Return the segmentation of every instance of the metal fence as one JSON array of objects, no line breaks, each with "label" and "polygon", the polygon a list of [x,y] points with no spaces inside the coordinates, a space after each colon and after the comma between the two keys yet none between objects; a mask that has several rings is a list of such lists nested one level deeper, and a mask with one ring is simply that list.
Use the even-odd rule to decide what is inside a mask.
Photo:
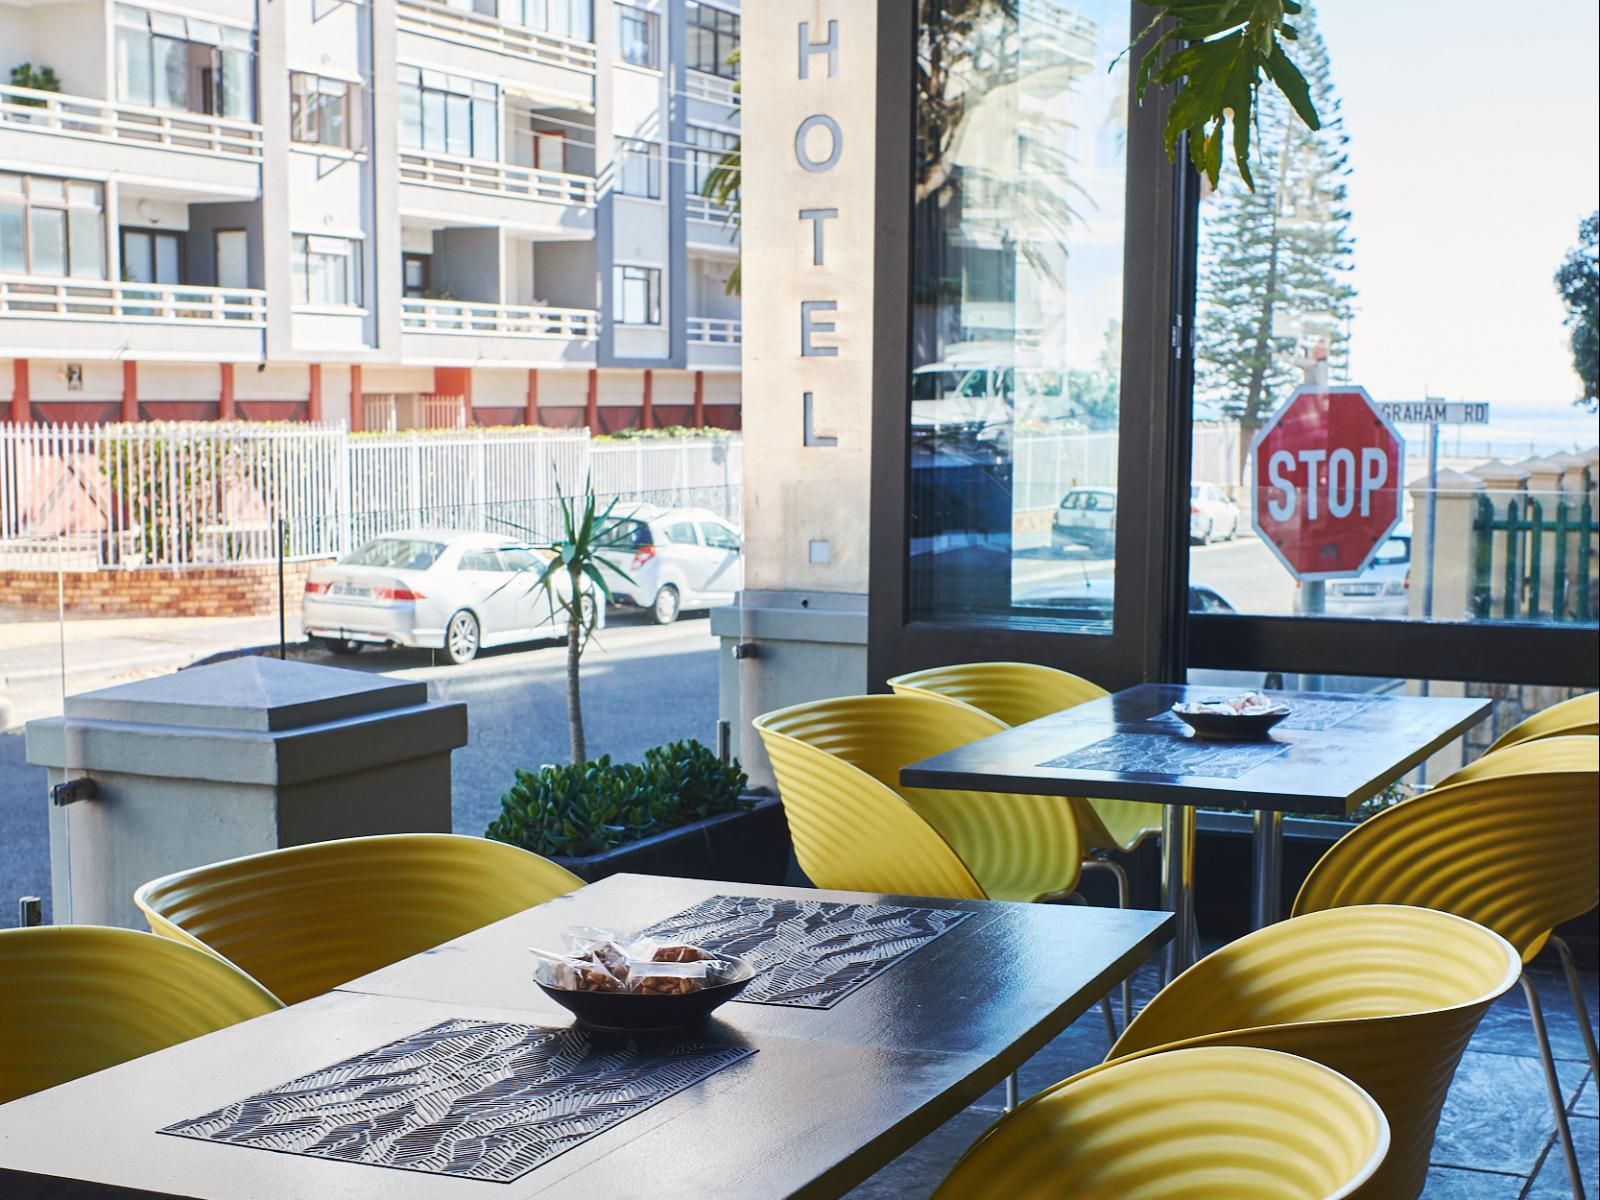
[{"label": "metal fence", "polygon": [[1586,623],[1596,619],[1595,542],[1600,530],[1592,502],[1587,496],[1570,500],[1530,497],[1509,500],[1500,512],[1487,496],[1479,498],[1473,527],[1476,543],[1473,564],[1473,608],[1478,619],[1495,619]]},{"label": "metal fence", "polygon": [[414,526],[495,530],[525,529],[530,537],[549,539],[559,531],[558,487],[569,494],[591,477],[601,499],[706,507],[737,523],[741,510],[742,446],[738,438],[596,442],[586,432],[501,434],[479,429],[351,435],[341,428],[225,423],[143,423],[94,426],[0,425],[0,569],[99,569],[265,563],[276,559],[281,535],[285,557],[296,560],[336,556],[378,533]]}]

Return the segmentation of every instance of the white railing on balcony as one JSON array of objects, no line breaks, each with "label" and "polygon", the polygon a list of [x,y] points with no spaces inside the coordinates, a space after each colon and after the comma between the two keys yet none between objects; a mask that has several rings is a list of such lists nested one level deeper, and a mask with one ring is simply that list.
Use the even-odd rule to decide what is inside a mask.
[{"label": "white railing on balcony", "polygon": [[596,50],[594,44],[576,41],[518,25],[505,23],[493,16],[464,11],[421,0],[401,0],[397,9],[397,26],[399,30],[500,53],[514,55],[550,65],[591,73],[596,70]]},{"label": "white railing on balcony", "polygon": [[686,71],[684,92],[689,97],[736,107],[740,105],[740,93],[734,89],[734,82],[713,74],[690,69]]},{"label": "white railing on balcony", "polygon": [[178,151],[259,160],[262,155],[262,131],[259,125],[199,113],[144,107],[0,84],[0,127],[16,127],[79,138],[148,144]]},{"label": "white railing on balcony", "polygon": [[723,224],[728,223],[733,215],[731,206],[718,203],[699,193],[689,193],[686,198],[686,215],[688,219]]},{"label": "white railing on balcony", "polygon": [[415,151],[401,151],[399,155],[400,182],[558,203],[592,206],[595,202],[594,178],[497,162]]},{"label": "white railing on balcony", "polygon": [[559,340],[588,340],[597,337],[598,314],[595,310],[515,305],[449,300],[408,298],[402,301],[402,329],[414,332],[487,336],[503,336]]},{"label": "white railing on balcony", "polygon": [[108,321],[148,321],[190,324],[234,323],[258,326],[265,324],[265,292],[259,290],[133,283],[6,274],[0,276],[0,317]]},{"label": "white railing on balcony", "polygon": [[742,341],[742,321],[738,319],[731,319],[689,316],[687,320],[687,329],[688,339],[691,344],[733,346],[740,345]]}]

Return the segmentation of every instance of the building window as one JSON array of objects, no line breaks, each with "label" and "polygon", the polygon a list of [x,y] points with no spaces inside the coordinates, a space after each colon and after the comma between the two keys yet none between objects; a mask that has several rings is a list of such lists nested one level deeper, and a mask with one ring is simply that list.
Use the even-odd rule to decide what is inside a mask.
[{"label": "building window", "polygon": [[739,78],[738,61],[728,61],[739,47],[740,19],[737,14],[691,0],[686,6],[687,36],[687,66],[691,69],[732,79]]},{"label": "building window", "polygon": [[360,84],[299,72],[290,72],[291,101],[291,139],[296,142],[355,150],[364,149],[361,89]]},{"label": "building window", "polygon": [[618,36],[618,52],[623,61],[630,64],[653,69],[659,67],[658,46],[658,21],[657,14],[639,9],[627,4],[616,4],[616,17]]},{"label": "building window", "polygon": [[339,237],[298,234],[293,237],[292,271],[295,303],[310,306],[359,306],[361,302],[361,248],[358,240]]},{"label": "building window", "polygon": [[402,255],[403,277],[403,295],[407,298],[426,298],[431,290],[431,255],[427,254],[406,252]]},{"label": "building window", "polygon": [[616,161],[616,190],[619,194],[659,200],[661,193],[660,146],[655,143],[618,138],[617,142]]},{"label": "building window", "polygon": [[405,148],[463,157],[498,160],[498,90],[495,84],[405,65],[399,66],[400,118],[400,145]]},{"label": "building window", "polygon": [[175,285],[183,282],[183,248],[181,236],[175,232],[136,228],[123,228],[122,233],[122,272],[124,282],[163,285]]},{"label": "building window", "polygon": [[503,18],[546,33],[579,41],[590,42],[594,41],[592,7],[590,0],[507,0],[503,7]]},{"label": "building window", "polygon": [[712,128],[691,125],[686,127],[687,161],[689,172],[688,190],[693,194],[703,194],[708,177],[728,152],[739,145],[739,137],[735,134]]},{"label": "building window", "polygon": [[184,110],[250,122],[255,121],[254,86],[255,65],[254,38],[249,30],[121,5],[115,6],[117,95],[123,102],[159,108]]},{"label": "building window", "polygon": [[0,271],[58,278],[62,277],[105,279],[105,241],[102,186],[98,183],[0,172]]},{"label": "building window", "polygon": [[614,270],[613,295],[613,318],[616,323],[626,325],[659,325],[661,321],[660,303],[661,271],[657,268],[637,266],[616,266]]}]

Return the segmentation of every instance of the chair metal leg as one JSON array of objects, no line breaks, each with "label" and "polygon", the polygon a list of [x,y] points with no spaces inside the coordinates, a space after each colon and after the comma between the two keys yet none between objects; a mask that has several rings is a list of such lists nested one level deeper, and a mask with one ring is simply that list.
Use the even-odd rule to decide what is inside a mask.
[{"label": "chair metal leg", "polygon": [[[1109,1045],[1114,1046],[1118,1038],[1118,1034],[1110,1002],[1109,992],[1101,998],[1100,1004],[1106,1025],[1109,1041]],[[1075,892],[1065,897],[1068,902],[1088,907],[1088,901],[1080,894]]]},{"label": "chair metal leg", "polygon": [[1014,1111],[1018,1105],[1018,1076],[1014,1071],[1005,1079],[1005,1098],[1004,1111],[1009,1112]]},{"label": "chair metal leg", "polygon": [[1578,1160],[1575,1152],[1561,1088],[1538,996],[1533,982],[1524,971],[1520,980],[1529,1008],[1549,1094],[1556,1120],[1558,1136],[1565,1159],[1574,1200],[1586,1200]]},{"label": "chair metal leg", "polygon": [[1600,1080],[1600,1057],[1597,1053],[1595,1034],[1591,1024],[1576,965],[1569,946],[1558,936],[1552,934],[1548,939],[1556,948],[1561,960],[1581,1032],[1591,1072]]},{"label": "chair metal leg", "polygon": [[[1129,879],[1125,870],[1117,863],[1107,858],[1097,857],[1084,862],[1085,869],[1093,868],[1104,869],[1112,874],[1116,883],[1119,909],[1129,909],[1131,895]],[[1131,1019],[1132,989],[1130,976],[1123,979],[1121,986],[1123,1028],[1126,1028]]]}]

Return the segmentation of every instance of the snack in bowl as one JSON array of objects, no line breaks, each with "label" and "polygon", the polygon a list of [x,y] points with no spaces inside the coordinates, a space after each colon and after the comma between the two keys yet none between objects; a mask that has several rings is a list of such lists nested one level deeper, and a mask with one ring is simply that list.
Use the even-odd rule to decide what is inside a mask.
[{"label": "snack in bowl", "polygon": [[1264,737],[1271,728],[1289,716],[1292,711],[1288,705],[1257,691],[1231,697],[1182,702],[1173,705],[1171,710],[1176,717],[1192,728],[1197,736],[1221,739],[1238,740]]}]

